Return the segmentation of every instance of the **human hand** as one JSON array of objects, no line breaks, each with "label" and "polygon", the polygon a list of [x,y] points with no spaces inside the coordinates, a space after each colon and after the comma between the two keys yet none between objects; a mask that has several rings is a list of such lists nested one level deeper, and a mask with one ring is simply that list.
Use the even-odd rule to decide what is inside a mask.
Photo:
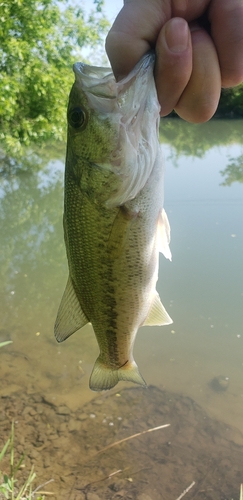
[{"label": "human hand", "polygon": [[[127,75],[143,55],[153,48],[156,54],[155,79],[159,101],[161,106],[161,116],[168,115],[174,108],[178,115],[188,121],[196,123],[206,121],[212,117],[217,107],[222,87],[231,87],[237,85],[243,81],[243,0],[124,0],[124,5],[117,17],[107,37],[106,48],[115,76],[118,80]],[[208,20],[209,32],[204,28],[201,22],[202,16]]]}]

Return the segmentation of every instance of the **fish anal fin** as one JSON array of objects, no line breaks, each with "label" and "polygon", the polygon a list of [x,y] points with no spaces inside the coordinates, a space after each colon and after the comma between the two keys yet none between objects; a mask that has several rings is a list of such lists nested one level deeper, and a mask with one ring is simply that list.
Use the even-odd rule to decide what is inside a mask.
[{"label": "fish anal fin", "polygon": [[171,252],[169,247],[170,239],[170,226],[168,218],[166,213],[164,209],[163,208],[159,215],[158,222],[158,234],[159,246],[159,250],[167,259],[172,260]]},{"label": "fish anal fin", "polygon": [[90,378],[89,386],[91,390],[96,391],[108,390],[112,388],[120,381],[129,381],[146,387],[146,383],[143,378],[140,374],[137,366],[134,361],[128,362],[123,366],[117,369],[114,369],[108,366],[98,357],[93,368]]},{"label": "fish anal fin", "polygon": [[54,329],[54,333],[57,341],[61,342],[65,340],[76,331],[86,325],[89,321],[83,312],[78,299],[71,280],[70,275],[59,307],[55,324]]},{"label": "fish anal fin", "polygon": [[169,315],[161,302],[160,298],[157,292],[156,291],[150,310],[146,319],[144,323],[143,322],[143,326],[167,325],[173,323],[173,321]]}]

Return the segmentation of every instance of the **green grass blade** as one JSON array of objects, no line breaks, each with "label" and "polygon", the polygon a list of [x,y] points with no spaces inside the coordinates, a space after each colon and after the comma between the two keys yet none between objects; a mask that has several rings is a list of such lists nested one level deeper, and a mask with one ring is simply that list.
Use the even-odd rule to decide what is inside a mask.
[{"label": "green grass blade", "polygon": [[19,469],[25,457],[25,454],[23,454],[20,459],[16,466],[14,468],[13,474],[14,476]]},{"label": "green grass blade", "polygon": [[36,476],[36,473],[33,472],[33,466],[31,470],[31,471],[26,481],[20,490],[15,500],[21,500],[22,496],[24,495],[28,488],[34,480]]},{"label": "green grass blade", "polygon": [[0,461],[2,460],[5,454],[10,443],[10,439],[8,439],[3,448],[1,452],[0,453]]},{"label": "green grass blade", "polygon": [[10,475],[12,479],[14,476],[14,422],[12,422],[11,432],[10,441]]},{"label": "green grass blade", "polygon": [[0,343],[0,348],[12,343],[12,341],[5,341],[3,342]]}]

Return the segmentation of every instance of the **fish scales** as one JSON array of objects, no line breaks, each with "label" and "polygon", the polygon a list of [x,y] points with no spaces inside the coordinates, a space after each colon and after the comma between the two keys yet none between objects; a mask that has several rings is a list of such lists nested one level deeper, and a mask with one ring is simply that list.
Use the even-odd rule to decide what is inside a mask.
[{"label": "fish scales", "polygon": [[111,389],[120,379],[146,385],[133,358],[133,347],[138,328],[145,324],[156,326],[173,322],[161,302],[156,291],[156,284],[158,276],[159,250],[167,257],[171,258],[169,247],[169,223],[163,208],[163,165],[158,137],[159,107],[153,76],[154,54],[148,53],[127,77],[117,84],[109,68],[97,68],[79,63],[74,65],[75,81],[70,94],[68,110],[68,134],[65,179],[64,212],[64,233],[69,269],[69,279],[58,311],[55,327],[55,336],[60,343],[87,323],[91,322],[101,351],[90,376],[90,388],[94,390]]}]

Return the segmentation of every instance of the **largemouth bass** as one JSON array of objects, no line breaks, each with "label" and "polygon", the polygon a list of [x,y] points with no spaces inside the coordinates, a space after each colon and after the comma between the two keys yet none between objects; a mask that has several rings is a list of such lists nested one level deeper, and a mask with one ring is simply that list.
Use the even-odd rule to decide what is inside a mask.
[{"label": "largemouth bass", "polygon": [[153,77],[154,55],[149,53],[139,62],[128,76],[117,83],[109,68],[100,68],[78,63],[74,64],[75,82],[71,90],[68,107],[68,133],[65,178],[64,217],[64,231],[69,270],[69,276],[58,312],[55,327],[55,336],[59,343],[89,322],[92,324],[100,350],[100,354],[94,366],[90,379],[90,388],[95,391],[110,389],[121,380],[131,381],[142,385],[146,385],[133,358],[133,346],[138,328],[143,325],[169,325],[172,321],[161,302],[155,287],[158,276],[159,250],[170,260],[171,256],[169,247],[170,231],[169,223],[163,207],[163,182],[164,170],[158,138],[159,116],[160,109]]}]

